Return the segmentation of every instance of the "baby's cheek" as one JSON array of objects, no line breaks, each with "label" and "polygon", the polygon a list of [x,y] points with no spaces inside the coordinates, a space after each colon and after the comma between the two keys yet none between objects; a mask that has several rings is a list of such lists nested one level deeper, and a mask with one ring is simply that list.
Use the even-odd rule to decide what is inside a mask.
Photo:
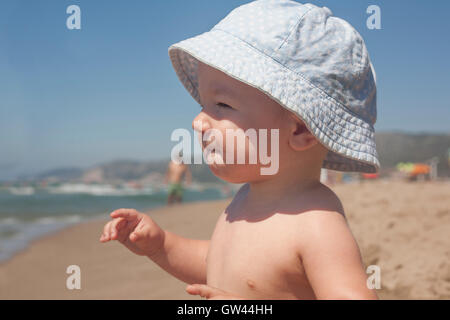
[{"label": "baby's cheek", "polygon": [[246,132],[241,129],[237,129],[228,131],[224,136],[223,143],[224,158],[227,164],[257,164],[258,144],[258,135],[256,130],[251,129]]}]

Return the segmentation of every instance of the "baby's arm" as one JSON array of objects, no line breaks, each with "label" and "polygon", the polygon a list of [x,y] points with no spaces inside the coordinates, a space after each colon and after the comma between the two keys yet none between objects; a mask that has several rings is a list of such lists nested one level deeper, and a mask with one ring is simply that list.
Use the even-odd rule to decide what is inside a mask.
[{"label": "baby's arm", "polygon": [[315,212],[305,213],[303,218],[306,226],[305,230],[302,227],[300,254],[307,277],[312,287],[317,299],[378,299],[375,291],[368,288],[366,283],[367,279],[358,246],[349,228],[345,219],[339,212],[316,211]]},{"label": "baby's arm", "polygon": [[208,252],[210,240],[197,240],[184,238],[165,230],[165,234],[164,249],[152,257],[152,260],[156,263],[163,269],[177,278],[189,284],[206,284],[206,257]]},{"label": "baby's arm", "polygon": [[209,246],[209,240],[196,240],[184,238],[165,230],[161,229],[149,216],[132,209],[120,209],[111,213],[112,220],[105,225],[100,241],[105,242],[112,240],[117,240],[134,253],[139,255],[146,256],[158,264],[161,268],[181,280],[189,284],[198,283],[202,284],[206,283],[206,257]]}]

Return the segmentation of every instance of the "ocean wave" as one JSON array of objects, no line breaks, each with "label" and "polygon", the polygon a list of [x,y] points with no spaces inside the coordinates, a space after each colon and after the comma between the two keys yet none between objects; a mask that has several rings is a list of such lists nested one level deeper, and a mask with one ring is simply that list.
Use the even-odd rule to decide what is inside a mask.
[{"label": "ocean wave", "polygon": [[48,192],[54,194],[87,194],[95,196],[125,196],[146,195],[150,195],[154,193],[153,189],[149,187],[147,188],[138,189],[125,187],[126,188],[117,188],[113,186],[109,185],[97,185],[75,184],[66,184],[56,187],[51,187],[47,188]]},{"label": "ocean wave", "polygon": [[70,215],[72,216],[56,217],[55,216],[49,217],[42,217],[35,220],[34,223],[39,224],[46,224],[65,223],[76,223],[81,221],[82,217],[78,215]]},{"label": "ocean wave", "polygon": [[26,247],[30,241],[41,236],[80,222],[83,220],[90,220],[88,219],[83,219],[82,216],[76,215],[69,215],[71,216],[53,217],[43,217],[30,221],[23,221],[13,218],[8,217],[0,220],[0,261],[6,260],[16,252]]},{"label": "ocean wave", "polygon": [[7,218],[0,219],[0,227],[2,226],[18,224],[19,223],[21,223],[21,221],[15,218],[11,217],[7,217]]},{"label": "ocean wave", "polygon": [[21,196],[27,196],[32,195],[35,193],[35,189],[32,187],[11,187],[7,189],[11,194]]}]

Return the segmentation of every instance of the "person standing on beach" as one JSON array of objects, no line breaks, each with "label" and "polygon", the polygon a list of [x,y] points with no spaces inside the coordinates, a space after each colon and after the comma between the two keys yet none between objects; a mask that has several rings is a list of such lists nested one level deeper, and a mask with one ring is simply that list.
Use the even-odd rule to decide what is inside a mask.
[{"label": "person standing on beach", "polygon": [[184,164],[180,155],[178,163],[172,160],[169,162],[165,178],[165,182],[169,184],[168,189],[168,193],[167,204],[171,205],[182,202],[183,190],[182,180],[185,179],[187,185],[191,184],[192,177],[190,169],[186,164]]},{"label": "person standing on beach", "polygon": [[[337,195],[320,181],[321,168],[339,171],[374,173],[380,170],[373,127],[376,120],[376,87],[373,68],[362,36],[347,22],[334,16],[329,8],[285,0],[258,0],[239,6],[209,31],[171,46],[169,50],[170,59],[181,82],[202,108],[192,123],[194,130],[205,136],[213,129],[217,133],[209,143],[203,139],[202,150],[211,150],[209,168],[218,177],[230,183],[243,184],[225,210],[220,214],[211,239],[199,240],[182,237],[160,227],[150,216],[132,209],[118,209],[110,214],[112,220],[105,224],[100,242],[117,240],[134,253],[147,257],[173,276],[189,284],[186,289],[187,293],[211,299],[378,299],[368,279],[358,246],[347,222],[343,207]],[[243,131],[259,131],[265,152],[270,148],[277,169],[267,173],[268,162],[259,154],[259,159],[251,163],[236,163],[223,160],[228,153],[248,159],[257,146]],[[224,137],[230,130],[246,143],[229,145]],[[269,129],[271,137],[267,139]]]}]

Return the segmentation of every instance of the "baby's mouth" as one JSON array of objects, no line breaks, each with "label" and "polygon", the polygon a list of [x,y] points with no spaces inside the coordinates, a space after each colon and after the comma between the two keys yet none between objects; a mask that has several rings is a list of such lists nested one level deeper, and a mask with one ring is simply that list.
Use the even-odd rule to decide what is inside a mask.
[{"label": "baby's mouth", "polygon": [[[203,144],[203,153],[208,164],[223,164],[224,162],[222,152],[214,142],[211,142],[207,144]],[[209,147],[208,148],[207,152],[205,152],[207,146]]]},{"label": "baby's mouth", "polygon": [[[215,155],[216,153],[216,147],[214,146],[211,147],[210,145],[209,148],[208,153],[212,155]],[[206,144],[203,149],[203,152],[205,152],[206,148]]]},{"label": "baby's mouth", "polygon": [[216,151],[216,145],[215,141],[203,141],[202,144],[202,148],[203,152],[208,146],[209,148],[211,153]]}]

